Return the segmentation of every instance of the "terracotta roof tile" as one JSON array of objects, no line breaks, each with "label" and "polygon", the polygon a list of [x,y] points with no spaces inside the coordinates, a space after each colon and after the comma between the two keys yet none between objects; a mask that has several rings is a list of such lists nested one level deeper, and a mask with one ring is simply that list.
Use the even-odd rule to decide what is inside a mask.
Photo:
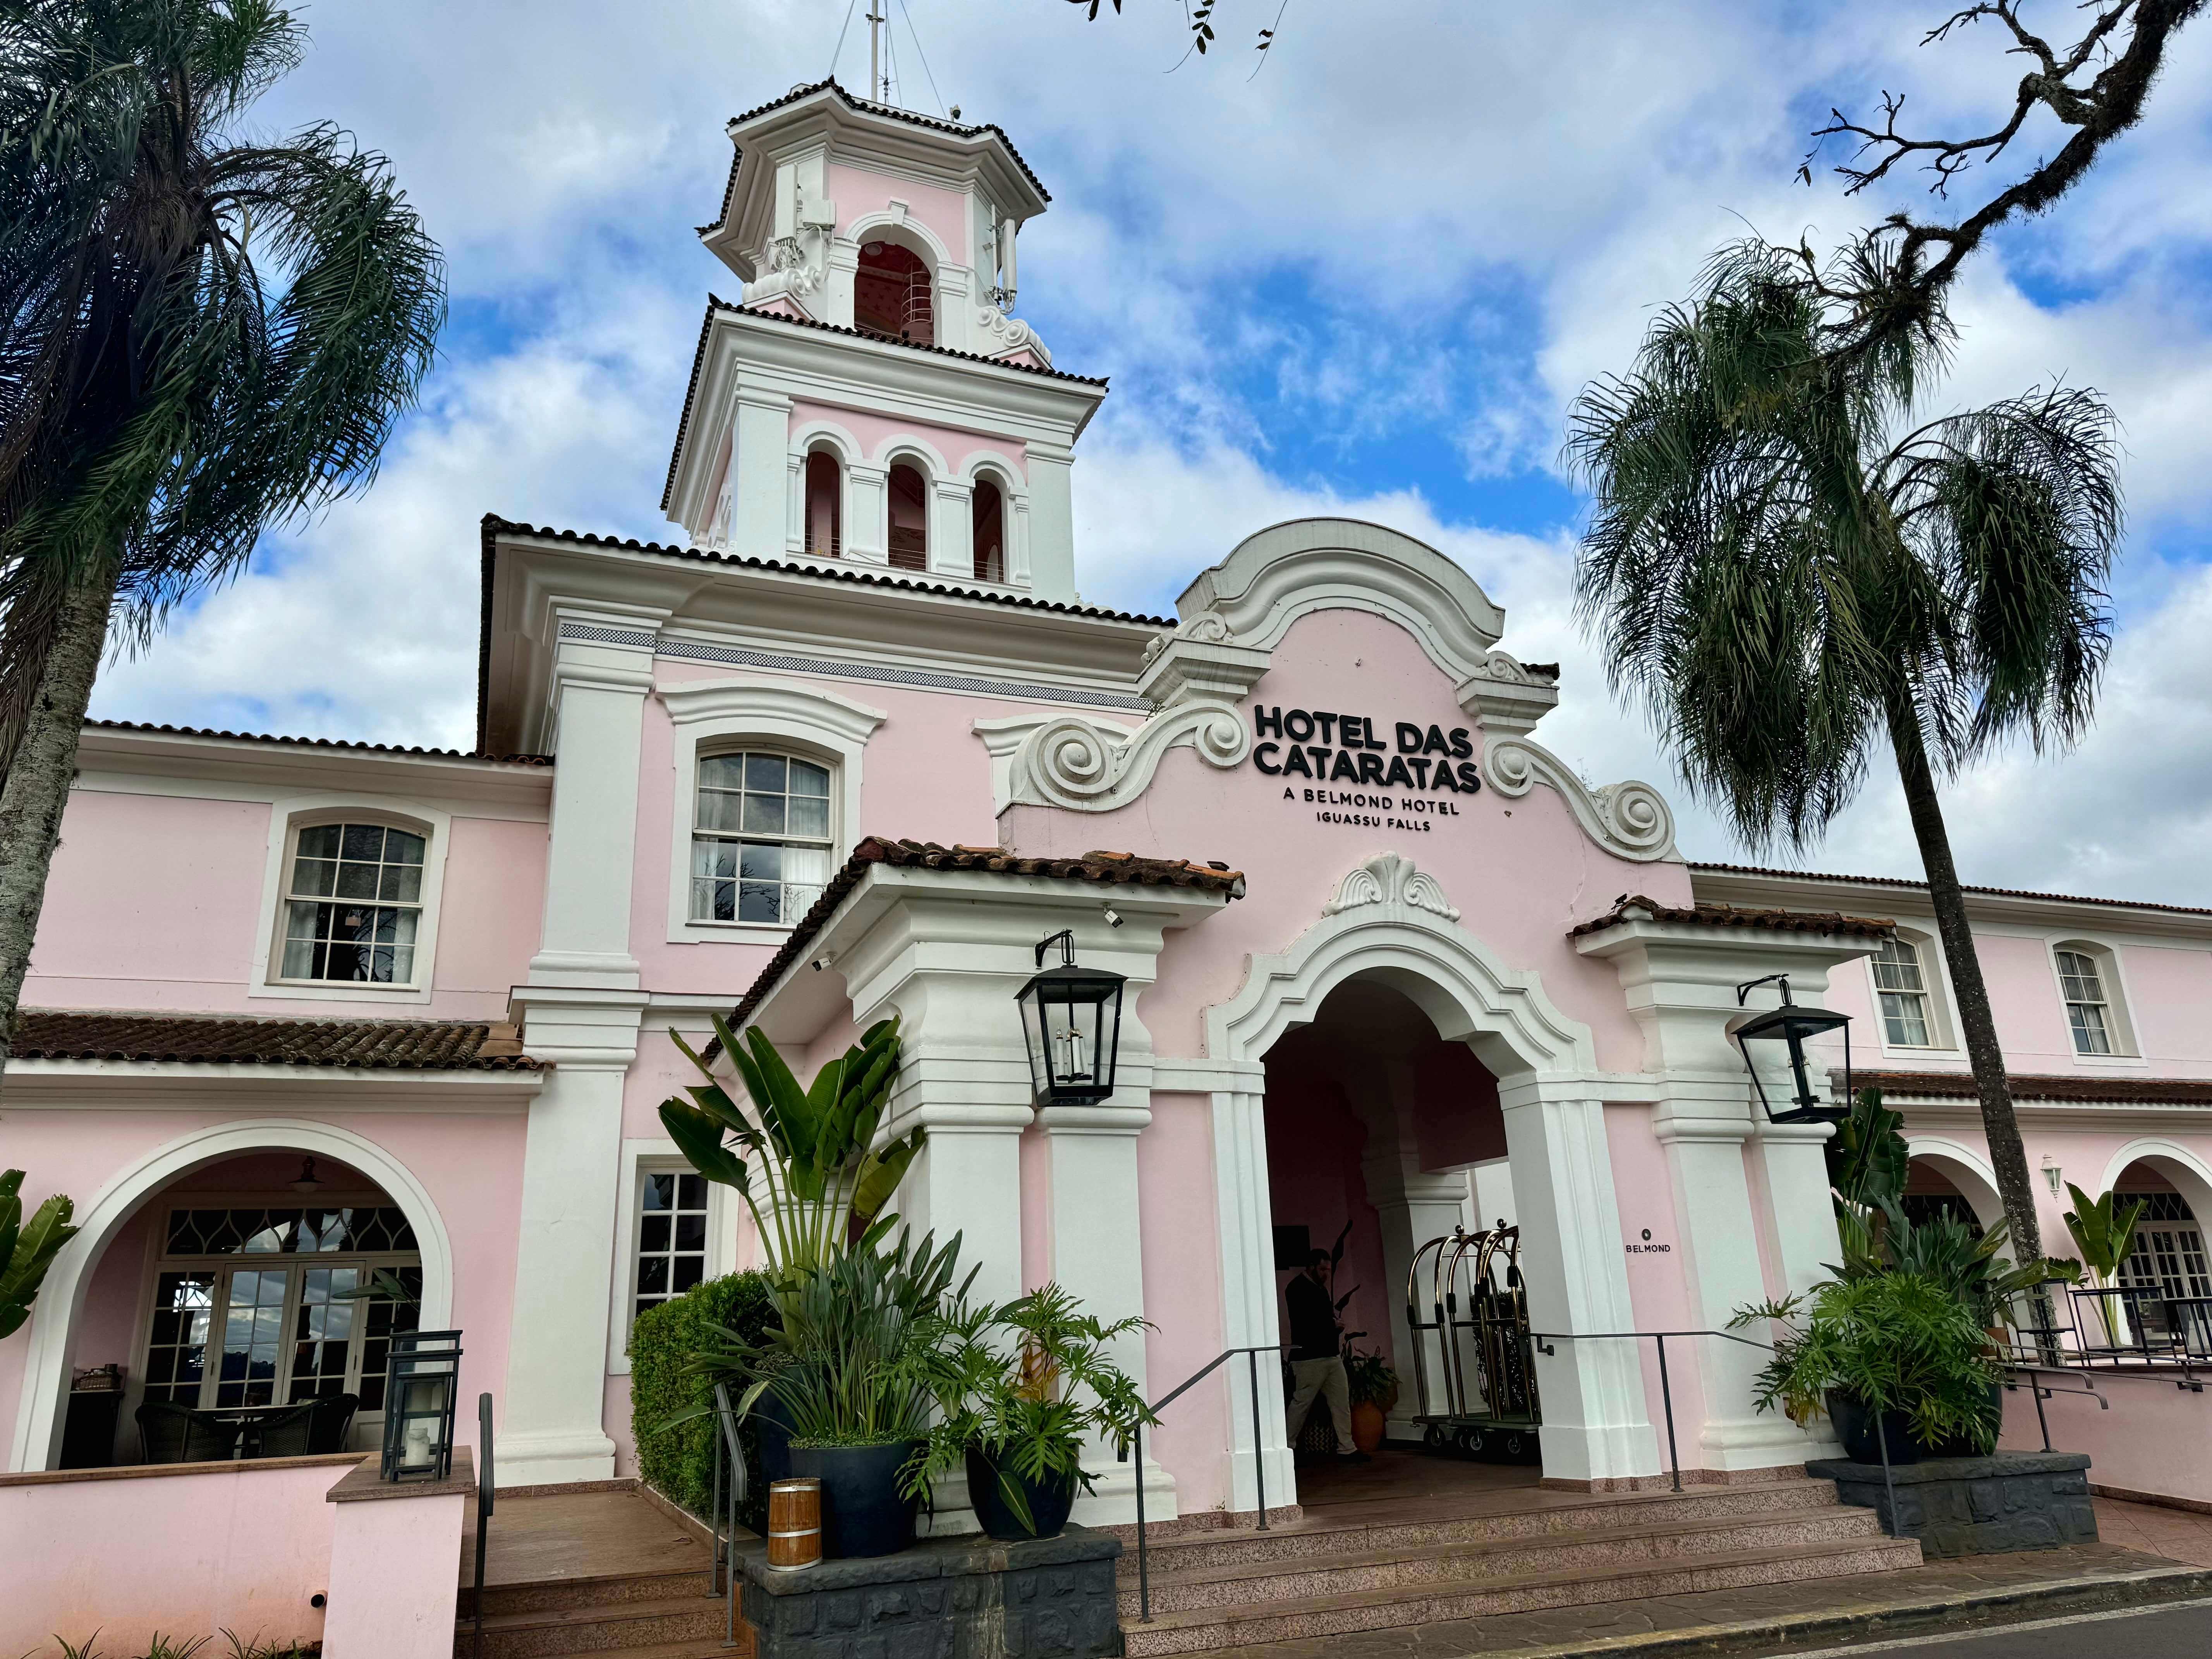
[{"label": "terracotta roof tile", "polygon": [[[1706,872],[1722,875],[1743,875],[1883,887],[1925,893],[1927,883],[1906,878],[1789,870],[1724,863],[1692,863],[1692,873]],[[2185,915],[2212,916],[2212,908],[2136,900],[2119,899],[1969,884],[1962,887],[1966,893],[2056,902],[2112,906]]]},{"label": "terracotta roof tile", "polygon": [[23,1010],[19,1017],[13,1057],[27,1060],[75,1060],[325,1066],[364,1070],[536,1070],[539,1063],[522,1054],[511,1026],[464,1022],[227,1018],[131,1012]]},{"label": "terracotta roof tile", "polygon": [[1713,903],[1698,903],[1689,907],[1668,906],[1640,895],[1623,895],[1606,914],[1578,924],[1570,930],[1569,938],[1583,937],[1629,921],[1651,921],[1668,924],[1791,933],[1833,934],[1872,939],[1884,939],[1894,935],[1895,925],[1891,920],[1778,908],[1753,908]]},{"label": "terracotta roof tile", "polygon": [[1244,890],[1244,876],[1220,863],[1146,858],[1124,853],[1095,850],[1079,858],[1042,859],[1022,856],[1001,847],[971,847],[869,836],[859,843],[733,1010],[729,1024],[740,1028],[793,962],[802,959],[812,940],[872,866],[982,872],[1008,877],[1087,881],[1099,885],[1182,886],[1241,898]]},{"label": "terracotta roof tile", "polygon": [[88,719],[83,724],[92,729],[189,737],[363,753],[385,754],[548,768],[554,764],[553,757],[536,755],[496,755],[447,749],[245,732],[161,724]]},{"label": "terracotta roof tile", "polygon": [[817,580],[939,594],[1004,606],[1164,629],[1177,625],[1170,618],[969,588],[958,584],[921,579],[860,567],[828,568],[756,556],[721,552],[580,532],[531,526],[487,514],[482,523],[488,553],[493,538],[502,532],[525,535],[586,546],[600,546],[748,568],[767,570]]},{"label": "terracotta roof tile", "polygon": [[[2182,1079],[2132,1077],[2012,1074],[2007,1079],[2014,1101],[2060,1103],[2212,1105],[2212,1079]],[[1876,1071],[1854,1073],[1855,1085],[1882,1088],[1884,1094],[1942,1099],[1973,1100],[1978,1098],[1973,1077],[1967,1072],[1922,1073]]]}]

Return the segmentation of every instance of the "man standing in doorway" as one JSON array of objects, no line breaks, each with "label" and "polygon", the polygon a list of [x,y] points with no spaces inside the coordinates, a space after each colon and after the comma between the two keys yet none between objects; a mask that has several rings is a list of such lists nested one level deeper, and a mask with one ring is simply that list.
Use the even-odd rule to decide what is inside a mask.
[{"label": "man standing in doorway", "polygon": [[1353,1443],[1347,1376],[1341,1352],[1341,1328],[1333,1294],[1333,1264],[1328,1252],[1315,1249],[1304,1272],[1288,1285],[1286,1297],[1292,1346],[1290,1355],[1295,1389],[1287,1412],[1286,1438],[1293,1446],[1317,1398],[1327,1403],[1336,1439],[1338,1456],[1358,1462],[1367,1461]]}]

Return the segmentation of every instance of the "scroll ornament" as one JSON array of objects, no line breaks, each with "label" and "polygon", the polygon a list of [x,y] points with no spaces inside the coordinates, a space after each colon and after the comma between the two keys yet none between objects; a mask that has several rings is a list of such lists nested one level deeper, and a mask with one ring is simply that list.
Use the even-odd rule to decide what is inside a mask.
[{"label": "scroll ornament", "polygon": [[1324,915],[1334,915],[1368,905],[1400,905],[1426,911],[1449,921],[1458,921],[1462,913],[1448,902],[1437,879],[1400,854],[1385,852],[1355,867],[1340,880],[1333,899],[1324,907]]},{"label": "scroll ornament", "polygon": [[1111,811],[1132,802],[1149,787],[1161,760],[1170,749],[1188,744],[1211,765],[1225,769],[1240,763],[1249,750],[1250,738],[1234,705],[1206,698],[1181,703],[1156,714],[1127,739],[1118,739],[1084,720],[1062,716],[1040,726],[1025,738],[1012,760],[1009,793],[1013,802],[1091,812]]},{"label": "scroll ornament", "polygon": [[1638,781],[1628,781],[1592,789],[1547,750],[1519,738],[1500,737],[1492,738],[1486,747],[1485,780],[1499,795],[1513,799],[1526,795],[1537,781],[1547,783],[1564,797],[1578,822],[1593,839],[1618,857],[1638,862],[1656,861],[1674,856],[1674,819],[1666,800],[1653,787]]}]

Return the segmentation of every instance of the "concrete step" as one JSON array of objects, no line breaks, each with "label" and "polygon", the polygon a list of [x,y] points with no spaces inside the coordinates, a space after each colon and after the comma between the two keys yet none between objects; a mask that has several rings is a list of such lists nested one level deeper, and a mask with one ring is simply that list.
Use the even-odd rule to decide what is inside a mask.
[{"label": "concrete step", "polygon": [[[1334,1511],[1262,1530],[1249,1526],[1183,1533],[1148,1541],[1147,1552],[1155,1576],[1211,1566],[1413,1547],[1449,1542],[1474,1543],[1577,1532],[1805,1515],[1841,1508],[1832,1482],[1783,1481],[1588,1498],[1583,1500],[1496,1512],[1455,1509],[1448,1503],[1420,1506],[1378,1503],[1373,1520]],[[1133,1540],[1126,1544],[1118,1569],[1123,1580],[1134,1583],[1137,1554]]]},{"label": "concrete step", "polygon": [[[580,1608],[618,1602],[672,1599],[686,1595],[707,1595],[712,1591],[712,1571],[680,1569],[665,1572],[573,1576],[503,1585],[486,1585],[483,1607],[487,1618],[504,1614]],[[471,1619],[474,1611],[473,1586],[465,1583],[459,1591],[458,1611],[464,1621]]]},{"label": "concrete step", "polygon": [[1722,1553],[1599,1569],[1540,1571],[1418,1586],[1400,1585],[1230,1607],[1157,1613],[1149,1625],[1124,1618],[1125,1652],[1133,1659],[1478,1618],[1493,1614],[1898,1570],[1921,1565],[1917,1542],[1878,1536],[1790,1545],[1763,1550]]},{"label": "concrete step", "polygon": [[[1537,1574],[1621,1570],[1698,1558],[1758,1553],[1798,1545],[1847,1545],[1881,1535],[1878,1520],[1870,1510],[1832,1508],[1763,1517],[1717,1517],[1711,1521],[1395,1547],[1324,1556],[1295,1556],[1265,1561],[1188,1567],[1151,1575],[1152,1612],[1231,1607],[1394,1588],[1408,1591]],[[1125,1620],[1137,1617],[1141,1598],[1133,1580],[1120,1584],[1120,1607]]]},{"label": "concrete step", "polygon": [[[548,1656],[614,1654],[720,1640],[725,1628],[725,1606],[721,1598],[694,1594],[647,1600],[613,1601],[586,1606],[487,1614],[483,1622],[483,1659],[545,1659]],[[471,1659],[475,1650],[472,1619],[463,1619],[457,1626],[455,1650],[458,1659]]]}]

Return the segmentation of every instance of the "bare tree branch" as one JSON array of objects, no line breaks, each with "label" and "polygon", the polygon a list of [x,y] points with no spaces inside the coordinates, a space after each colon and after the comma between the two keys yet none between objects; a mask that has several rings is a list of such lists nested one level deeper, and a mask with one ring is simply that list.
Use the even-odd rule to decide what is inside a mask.
[{"label": "bare tree branch", "polygon": [[1869,306],[1869,327],[1924,319],[1933,314],[1963,263],[1990,231],[2010,220],[2045,212],[2087,173],[2105,146],[2138,123],[2172,36],[2205,9],[2208,0],[2087,0],[2075,9],[2086,17],[2079,35],[2059,49],[2021,21],[2022,0],[1980,0],[1955,12],[1923,36],[1922,46],[1936,44],[1978,22],[1994,19],[2010,39],[2004,53],[2027,57],[2033,64],[2015,88],[2009,117],[1994,130],[1970,137],[1923,136],[1900,129],[1905,97],[1884,91],[1880,125],[1856,120],[1834,109],[1797,172],[1804,183],[1831,139],[1856,142],[1837,171],[1854,195],[1886,179],[1909,160],[1931,175],[1930,193],[1948,204],[1956,185],[1976,167],[1987,167],[2004,154],[2032,116],[2044,111],[2072,131],[2065,143],[2015,180],[1954,218],[1900,211],[1887,217],[1864,240],[1882,248],[1868,269],[1881,270],[1890,291],[1856,296]]}]

